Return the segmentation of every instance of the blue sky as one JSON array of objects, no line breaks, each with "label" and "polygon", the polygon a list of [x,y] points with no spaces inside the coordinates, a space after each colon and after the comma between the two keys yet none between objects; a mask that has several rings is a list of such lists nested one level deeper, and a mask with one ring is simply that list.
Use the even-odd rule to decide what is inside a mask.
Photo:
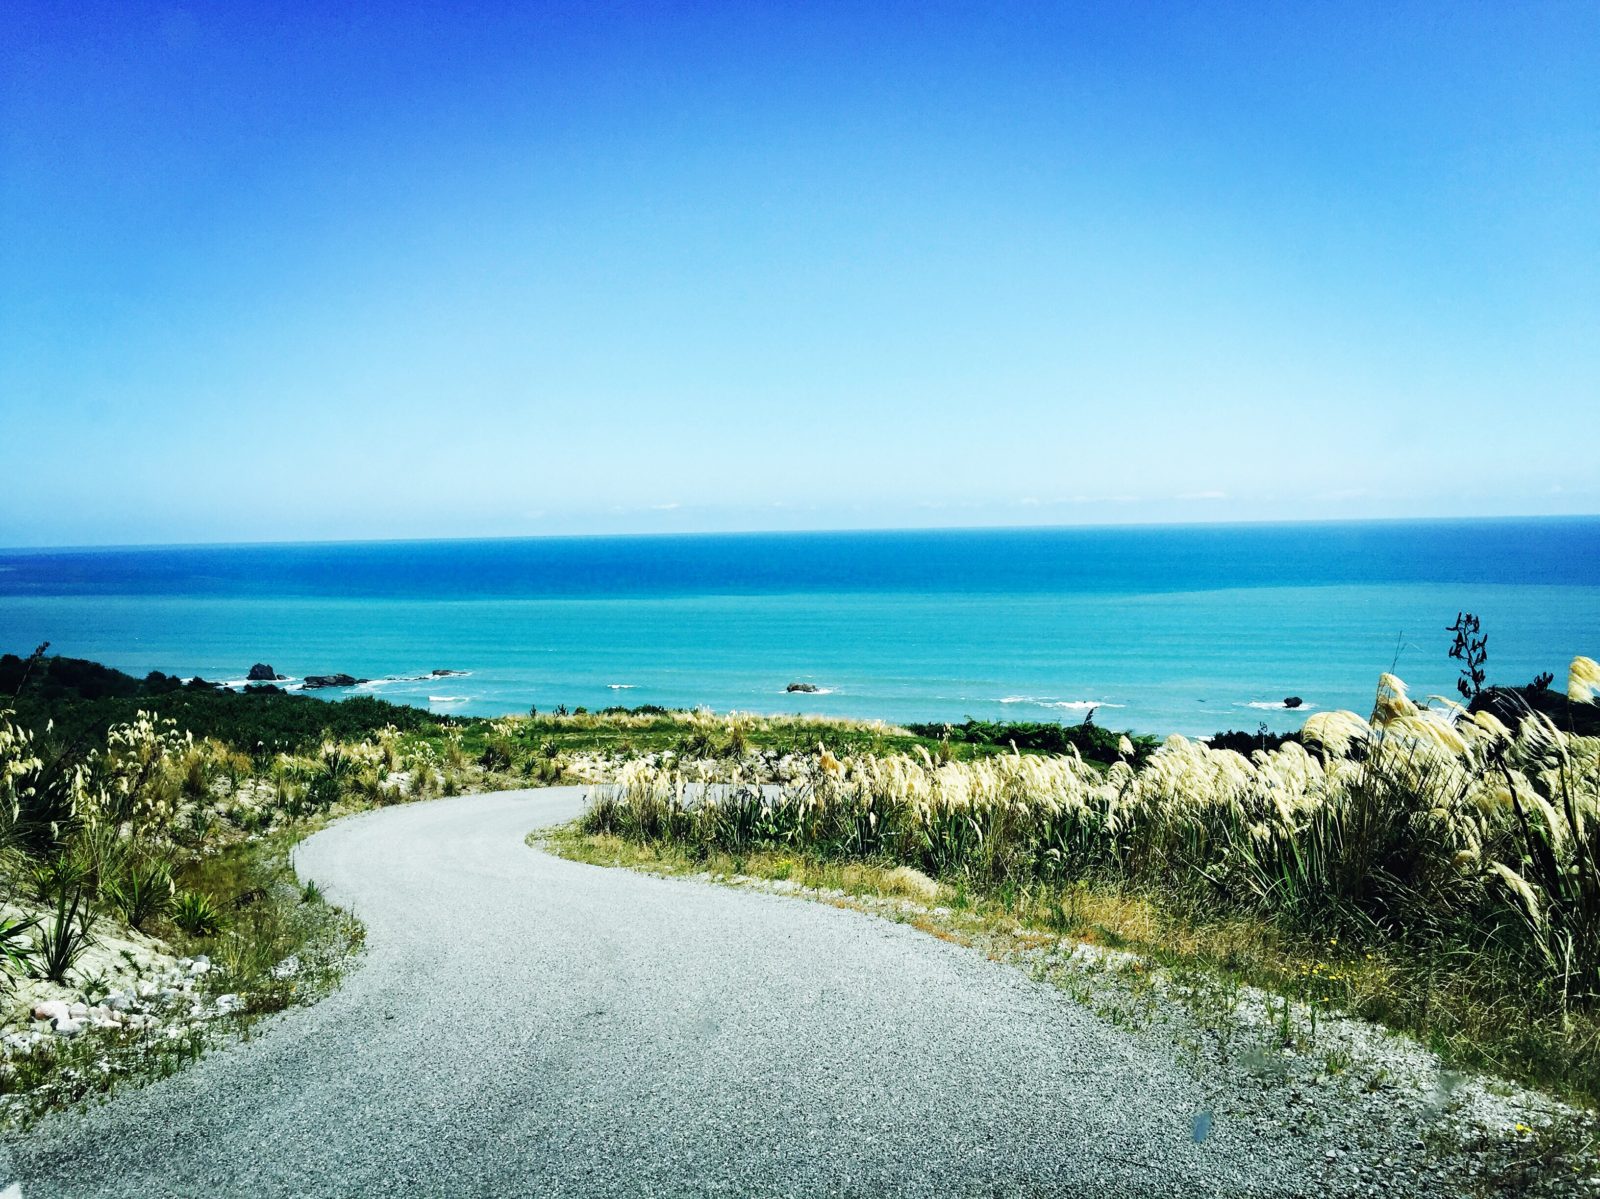
[{"label": "blue sky", "polygon": [[12,1],[0,16],[0,545],[684,530],[1600,512],[1600,5],[981,5],[43,5]]}]

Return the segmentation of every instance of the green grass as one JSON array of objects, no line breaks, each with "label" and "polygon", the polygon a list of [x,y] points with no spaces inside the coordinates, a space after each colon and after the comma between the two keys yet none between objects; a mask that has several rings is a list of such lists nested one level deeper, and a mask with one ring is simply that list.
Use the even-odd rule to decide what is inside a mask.
[{"label": "green grass", "polygon": [[[107,1096],[120,1087],[170,1075],[210,1047],[248,1034],[258,1019],[293,1005],[313,1002],[329,991],[364,940],[364,929],[353,916],[327,903],[315,888],[300,885],[288,857],[294,844],[321,825],[311,822],[226,848],[180,869],[177,879],[185,894],[203,898],[220,916],[214,932],[190,936],[166,914],[151,921],[152,931],[162,935],[177,956],[208,955],[217,969],[202,978],[205,994],[237,993],[242,1007],[171,1038],[165,1028],[89,1030],[70,1040],[56,1039],[29,1055],[14,1058],[0,1073],[0,1096],[12,1098],[0,1110],[0,1121],[25,1125],[46,1112]],[[278,978],[273,967],[293,956],[300,964],[292,976]]]}]

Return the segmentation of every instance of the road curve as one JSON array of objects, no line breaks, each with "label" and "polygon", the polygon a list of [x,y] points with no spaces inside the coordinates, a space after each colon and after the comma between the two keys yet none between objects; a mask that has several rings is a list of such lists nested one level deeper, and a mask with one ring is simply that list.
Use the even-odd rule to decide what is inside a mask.
[{"label": "road curve", "polygon": [[337,823],[300,846],[296,866],[367,923],[369,952],[332,997],[267,1022],[256,1037],[85,1113],[57,1114],[0,1145],[0,1183],[18,1180],[24,1198],[169,1195],[332,1196],[736,1195],[982,1196],[1325,1193],[1303,1147],[1288,1137],[1269,1141],[1220,1117],[1202,1144],[1191,1135],[1199,1091],[1179,1061],[1157,1058],[1052,989],[978,954],[883,920],[812,903],[565,862],[524,845],[528,830],[575,815],[583,793],[569,788],[465,797],[380,810]]}]

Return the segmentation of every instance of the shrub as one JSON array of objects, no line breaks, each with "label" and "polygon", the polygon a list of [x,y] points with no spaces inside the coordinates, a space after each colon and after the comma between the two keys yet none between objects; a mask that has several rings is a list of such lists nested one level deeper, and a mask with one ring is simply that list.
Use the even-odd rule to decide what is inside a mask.
[{"label": "shrub", "polygon": [[172,906],[171,916],[174,924],[187,935],[194,937],[213,936],[220,931],[223,921],[221,912],[206,894],[187,890],[178,894]]},{"label": "shrub", "polygon": [[174,884],[170,864],[160,860],[146,860],[130,863],[119,876],[103,888],[103,895],[107,903],[118,912],[130,927],[142,931],[149,920],[164,913],[171,905],[174,894]]}]

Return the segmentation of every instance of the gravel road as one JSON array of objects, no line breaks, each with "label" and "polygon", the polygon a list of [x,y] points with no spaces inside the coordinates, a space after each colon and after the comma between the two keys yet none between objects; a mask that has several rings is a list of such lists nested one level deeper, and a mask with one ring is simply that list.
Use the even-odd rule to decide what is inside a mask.
[{"label": "gravel road", "polygon": [[[58,1114],[0,1144],[0,1187],[17,1180],[24,1199],[52,1196],[835,1195],[883,1196],[1342,1194],[1320,1143],[1228,1117],[1175,1057],[1144,1046],[1020,971],[886,920],[813,903],[570,863],[526,847],[525,833],[578,812],[583,791],[568,788],[466,797],[381,810],[341,822],[306,841],[297,867],[367,923],[369,952],[332,997],[265,1023],[256,1037],[86,1113]],[[1201,1105],[1218,1113],[1197,1144],[1194,1119]]]}]

